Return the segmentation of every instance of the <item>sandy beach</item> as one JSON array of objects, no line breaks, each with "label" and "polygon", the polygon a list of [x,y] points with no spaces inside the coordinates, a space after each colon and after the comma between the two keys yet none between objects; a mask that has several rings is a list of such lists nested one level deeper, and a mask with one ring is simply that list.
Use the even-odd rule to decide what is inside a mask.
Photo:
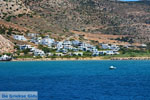
[{"label": "sandy beach", "polygon": [[[41,58],[37,59],[31,58],[20,58],[14,59],[11,61],[68,61],[81,60],[107,60],[102,57],[87,57],[85,58]],[[109,58],[108,60],[110,60]]]},{"label": "sandy beach", "polygon": [[103,57],[88,57],[84,58],[80,57],[81,58],[41,58],[37,59],[33,58],[19,58],[11,60],[13,61],[67,61],[82,60],[150,60],[150,57],[117,57],[107,58],[107,59]]}]

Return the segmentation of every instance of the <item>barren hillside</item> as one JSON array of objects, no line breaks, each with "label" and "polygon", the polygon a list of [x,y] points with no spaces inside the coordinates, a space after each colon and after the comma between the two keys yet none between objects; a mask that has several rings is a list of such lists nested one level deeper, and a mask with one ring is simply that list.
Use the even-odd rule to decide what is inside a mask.
[{"label": "barren hillside", "polygon": [[0,36],[0,54],[5,53],[12,53],[14,50],[14,44],[10,41],[5,38],[1,35]]},{"label": "barren hillside", "polygon": [[30,11],[24,4],[21,0],[0,0],[0,13],[1,11],[0,15],[0,19],[5,19],[10,16],[14,16],[20,14],[28,13]]},{"label": "barren hillside", "polygon": [[[33,12],[31,15],[25,14],[21,16],[10,17],[8,21],[9,21],[22,27],[28,28],[29,29],[38,33],[47,33],[63,35],[70,34],[72,30],[96,34],[97,33],[103,34],[122,35],[127,35],[129,40],[131,40],[134,42],[139,42],[141,43],[150,42],[150,11],[149,4],[142,2],[120,2],[109,0],[26,0],[20,1],[21,5],[19,4],[18,4],[17,0],[11,0],[6,3],[12,4],[13,1],[16,7],[23,9],[19,11],[19,13],[24,11],[28,13],[29,9]],[[7,2],[4,0],[2,5]],[[18,14],[14,9],[14,16],[16,12]],[[22,10],[25,8],[27,10]],[[6,20],[7,19],[8,17],[4,19]],[[1,6],[1,8],[5,8],[3,7]],[[19,5],[21,6],[16,6]]]}]

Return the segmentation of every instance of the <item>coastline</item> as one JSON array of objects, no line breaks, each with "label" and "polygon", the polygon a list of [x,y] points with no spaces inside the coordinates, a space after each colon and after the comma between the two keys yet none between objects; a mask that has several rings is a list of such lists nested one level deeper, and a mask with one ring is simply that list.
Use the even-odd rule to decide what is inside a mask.
[{"label": "coastline", "polygon": [[113,57],[109,58],[101,57],[88,57],[84,58],[80,57],[81,58],[41,58],[37,59],[33,58],[19,58],[11,60],[13,61],[75,61],[86,60],[84,61],[89,60],[150,60],[150,57]]},{"label": "coastline", "polygon": [[11,60],[13,61],[77,61],[80,60],[78,61],[83,60],[108,60],[110,59],[105,59],[102,57],[87,57],[85,58],[41,58],[37,59],[31,58],[19,58]]},{"label": "coastline", "polygon": [[109,60],[150,60],[150,57],[113,57]]}]

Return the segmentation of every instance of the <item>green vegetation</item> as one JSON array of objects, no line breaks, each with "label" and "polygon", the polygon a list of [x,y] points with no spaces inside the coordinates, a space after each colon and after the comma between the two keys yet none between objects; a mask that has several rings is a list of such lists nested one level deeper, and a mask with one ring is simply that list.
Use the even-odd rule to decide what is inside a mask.
[{"label": "green vegetation", "polygon": [[5,20],[9,22],[11,21],[11,16],[8,16]]},{"label": "green vegetation", "polygon": [[23,52],[26,56],[30,51],[30,49],[27,49],[23,50]]},{"label": "green vegetation", "polygon": [[6,30],[6,28],[2,27],[0,27],[0,34],[5,34]]},{"label": "green vegetation", "polygon": [[90,52],[83,52],[83,57],[91,57],[92,55],[92,53]]},{"label": "green vegetation", "polygon": [[9,27],[11,28],[7,28],[3,26],[0,26],[0,34],[5,34],[10,35],[14,34],[13,30],[14,32],[13,28]]},{"label": "green vegetation", "polygon": [[21,17],[25,15],[26,14],[19,14],[18,17]]},{"label": "green vegetation", "polygon": [[22,56],[14,56],[14,58],[33,58],[33,56],[31,55],[26,55]]},{"label": "green vegetation", "polygon": [[121,38],[120,38],[115,39],[122,42],[126,42],[133,43],[133,39],[132,39],[128,37],[123,37]]},{"label": "green vegetation", "polygon": [[53,53],[57,51],[55,50],[42,45],[39,45],[38,48],[39,49],[43,50],[45,53],[53,52]]},{"label": "green vegetation", "polygon": [[11,20],[11,18],[16,18],[16,16],[8,16],[5,20],[8,22],[12,21]]},{"label": "green vegetation", "polygon": [[3,53],[3,55],[13,56],[12,55],[11,53]]},{"label": "green vegetation", "polygon": [[120,50],[120,54],[118,55],[107,55],[103,56],[105,60],[106,59],[110,59],[114,57],[150,57],[150,51],[148,50],[141,50],[127,49],[124,48]]}]

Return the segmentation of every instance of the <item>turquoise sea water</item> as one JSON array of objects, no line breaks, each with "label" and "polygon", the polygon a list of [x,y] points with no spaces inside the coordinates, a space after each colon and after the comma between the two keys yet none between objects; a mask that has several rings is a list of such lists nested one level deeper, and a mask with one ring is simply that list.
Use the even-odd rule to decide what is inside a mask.
[{"label": "turquoise sea water", "polygon": [[[39,96],[39,100],[150,100],[150,61],[56,61],[44,62],[0,62],[0,91],[38,91]],[[118,67],[116,70],[108,70],[111,65]]]}]

